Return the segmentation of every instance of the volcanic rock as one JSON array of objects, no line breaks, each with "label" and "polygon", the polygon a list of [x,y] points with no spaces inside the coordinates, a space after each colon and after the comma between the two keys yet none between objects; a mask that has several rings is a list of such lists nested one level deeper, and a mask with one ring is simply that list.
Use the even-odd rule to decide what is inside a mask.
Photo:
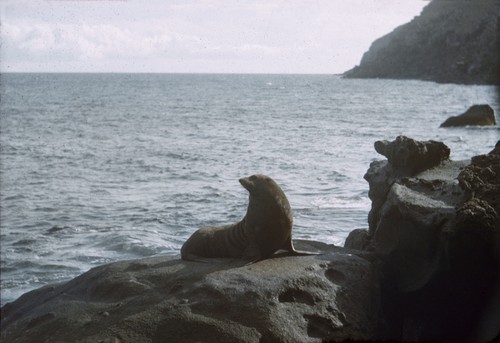
[{"label": "volcanic rock", "polygon": [[[372,208],[369,215],[369,231],[353,233],[345,242],[363,242],[353,245],[372,251],[380,258],[383,278],[381,302],[385,319],[390,325],[385,339],[409,341],[460,341],[483,342],[492,341],[500,331],[500,155],[498,151],[499,142],[491,153],[474,157],[469,161],[452,161],[445,159],[432,167],[412,174],[414,160],[410,158],[399,158],[395,164],[393,152],[408,151],[406,139],[397,139],[391,143],[383,142],[376,143],[376,150],[388,157],[389,161],[374,161],[365,176],[370,185],[369,196],[372,201]],[[421,146],[425,142],[419,142],[411,146]]]},{"label": "volcanic rock", "polygon": [[494,110],[488,105],[473,105],[464,113],[458,116],[454,116],[450,117],[441,124],[440,127],[452,127],[472,125],[483,126],[491,126],[496,125]]},{"label": "volcanic rock", "polygon": [[377,141],[374,145],[376,151],[386,157],[394,172],[398,175],[406,175],[410,176],[422,171],[438,165],[443,161],[449,158],[450,150],[444,143],[435,141],[419,141],[403,136],[398,136],[393,142],[383,141]]},{"label": "volcanic rock", "polygon": [[313,242],[298,241],[294,243],[298,249],[323,251],[323,255],[302,257],[284,257],[268,259],[249,265],[245,261],[228,259],[216,260],[212,263],[186,262],[177,257],[163,256],[114,263],[95,268],[69,282],[32,291],[2,308],[1,342],[214,342],[312,342],[373,339],[377,335],[380,321],[380,293],[378,275],[369,254],[357,252]]}]

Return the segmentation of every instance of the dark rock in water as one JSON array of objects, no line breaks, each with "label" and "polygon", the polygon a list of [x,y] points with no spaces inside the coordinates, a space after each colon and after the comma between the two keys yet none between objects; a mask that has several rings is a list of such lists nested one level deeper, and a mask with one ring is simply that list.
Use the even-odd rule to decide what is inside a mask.
[{"label": "dark rock in water", "polygon": [[488,105],[473,105],[464,113],[458,116],[454,116],[450,117],[441,124],[440,127],[451,127],[472,125],[485,126],[491,126],[496,125],[494,110]]},{"label": "dark rock in water", "polygon": [[[365,176],[370,185],[369,196],[373,203],[369,216],[369,232],[366,236],[372,241],[361,245],[375,251],[381,259],[381,266],[384,281],[382,285],[382,305],[386,322],[391,323],[386,338],[407,341],[435,340],[440,341],[466,341],[485,342],[493,340],[500,331],[500,155],[496,153],[500,142],[490,154],[473,157],[471,161],[446,161],[432,168],[413,175],[400,176],[389,161],[374,161]],[[389,155],[386,143],[378,143],[377,151]],[[345,242],[359,241],[359,232],[350,237]]]},{"label": "dark rock in water", "polygon": [[379,141],[375,142],[375,149],[378,153],[387,157],[389,163],[392,167],[394,172],[399,175],[405,175],[410,176],[422,171],[433,167],[448,159],[450,154],[450,149],[444,143],[435,141],[417,141],[404,136],[398,136],[393,142],[383,141]]},{"label": "dark rock in water", "polygon": [[371,239],[368,230],[362,229],[356,229],[352,231],[351,231],[345,242],[344,246],[345,248],[361,250],[368,250]]},{"label": "dark rock in water", "polygon": [[408,23],[397,28],[392,32],[374,41],[368,51],[363,55],[360,65],[346,72],[344,76],[350,78],[419,79],[446,83],[481,84],[500,84],[500,15],[500,1],[494,0],[433,0],[423,10],[421,14]]},{"label": "dark rock in water", "polygon": [[224,259],[210,263],[187,262],[175,257],[162,256],[132,261],[119,262],[95,268],[69,282],[44,288],[30,292],[2,308],[1,342],[221,342],[309,342],[355,340],[368,340],[376,337],[381,318],[378,274],[369,255],[316,242],[296,241],[295,245],[298,249],[323,251],[323,255],[302,257],[286,257],[267,259],[251,265],[236,259]]},{"label": "dark rock in water", "polygon": [[61,231],[66,230],[69,228],[65,226],[54,226],[47,230],[47,233],[50,234],[56,233]]}]

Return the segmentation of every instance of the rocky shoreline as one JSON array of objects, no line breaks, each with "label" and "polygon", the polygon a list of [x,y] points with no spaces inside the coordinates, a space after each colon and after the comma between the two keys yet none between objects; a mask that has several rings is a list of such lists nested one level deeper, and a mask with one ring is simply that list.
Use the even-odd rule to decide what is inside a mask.
[{"label": "rocky shoreline", "polygon": [[500,180],[500,141],[490,154],[477,156],[468,161],[449,161],[449,147],[440,142],[420,142],[401,136],[392,142],[378,141],[374,148],[388,159],[373,162],[365,176],[370,186],[369,196],[372,201],[368,229],[353,230],[343,247],[308,241],[294,241],[298,249],[322,252],[318,256],[278,257],[247,265],[240,260],[228,259],[205,263],[183,261],[177,256],[163,256],[113,263],[95,268],[68,282],[49,286],[27,293],[1,308],[1,340],[7,342],[265,342],[304,342],[390,340],[415,341],[428,340],[484,342],[491,341],[500,331]]}]

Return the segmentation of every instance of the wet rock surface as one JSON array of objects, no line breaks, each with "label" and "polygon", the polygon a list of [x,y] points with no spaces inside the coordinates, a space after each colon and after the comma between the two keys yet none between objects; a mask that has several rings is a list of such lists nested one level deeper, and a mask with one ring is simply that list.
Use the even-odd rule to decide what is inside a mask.
[{"label": "wet rock surface", "polygon": [[208,263],[187,262],[175,257],[157,257],[140,260],[119,262],[96,268],[67,283],[43,288],[26,294],[14,302],[2,308],[2,341],[31,342],[192,342],[315,342],[352,339],[360,340],[373,339],[377,334],[380,318],[378,275],[370,254],[359,252],[355,255],[349,250],[315,242],[297,241],[296,246],[302,249],[322,251],[322,255],[302,257],[282,257],[269,259],[250,265],[241,260],[223,259]]}]

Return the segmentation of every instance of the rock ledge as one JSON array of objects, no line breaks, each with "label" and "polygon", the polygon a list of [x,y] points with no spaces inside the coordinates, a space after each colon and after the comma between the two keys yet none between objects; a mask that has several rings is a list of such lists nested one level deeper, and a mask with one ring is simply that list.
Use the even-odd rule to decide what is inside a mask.
[{"label": "rock ledge", "polygon": [[379,283],[376,269],[368,254],[335,247],[315,242],[295,241],[297,248],[322,251],[323,255],[303,257],[284,257],[269,259],[250,265],[238,260],[220,260],[213,264],[181,261],[178,257],[163,256],[133,261],[119,262],[95,268],[67,283],[47,287],[28,293],[2,308],[2,341],[17,342],[194,342],[303,342],[340,341],[348,339],[365,340],[374,338],[380,325]]}]

